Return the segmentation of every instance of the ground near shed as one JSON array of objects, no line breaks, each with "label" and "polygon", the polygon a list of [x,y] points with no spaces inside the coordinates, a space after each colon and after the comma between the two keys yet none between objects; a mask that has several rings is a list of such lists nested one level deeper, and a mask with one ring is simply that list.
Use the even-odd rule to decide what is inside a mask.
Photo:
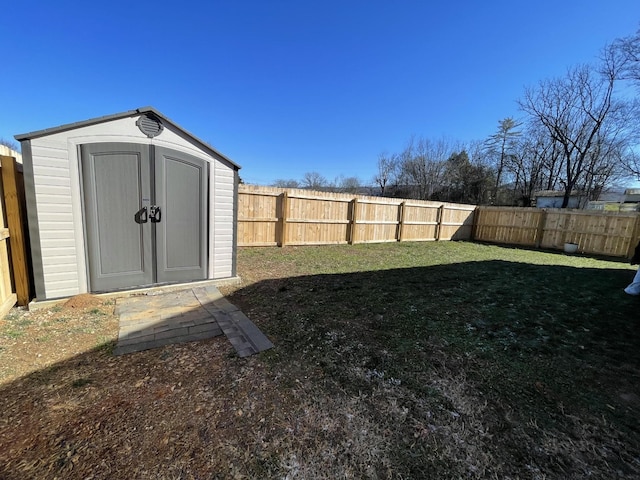
[{"label": "ground near shed", "polygon": [[118,331],[112,303],[92,296],[76,297],[66,304],[35,312],[12,311],[0,324],[0,478],[120,479],[299,478],[531,478],[638,478],[640,474],[640,315],[640,300],[621,293],[635,270],[620,262],[467,243],[443,242],[324,247],[241,249],[237,266],[245,283],[224,291],[274,342],[276,349],[240,360],[224,337],[117,357],[110,354]]}]

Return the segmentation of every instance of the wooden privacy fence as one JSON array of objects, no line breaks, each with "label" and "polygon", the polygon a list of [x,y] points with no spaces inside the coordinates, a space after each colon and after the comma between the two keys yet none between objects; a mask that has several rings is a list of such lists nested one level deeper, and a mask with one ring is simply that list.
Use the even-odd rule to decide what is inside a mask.
[{"label": "wooden privacy fence", "polygon": [[640,237],[640,214],[636,213],[623,214],[615,212],[597,212],[581,210],[522,208],[480,206],[476,210],[473,240],[527,246],[540,248],[563,249],[565,243],[578,243],[578,251],[583,253],[612,256],[630,257]]},{"label": "wooden privacy fence", "polygon": [[455,240],[471,238],[475,206],[390,198],[384,198],[302,190],[240,185],[238,199],[238,246],[267,246],[372,243],[402,241]]},{"label": "wooden privacy fence", "polygon": [[597,212],[581,210],[478,206],[391,198],[385,198],[246,185],[240,185],[238,199],[238,246],[266,246],[342,244],[406,241],[452,240],[472,240],[540,248],[563,249],[565,243],[577,243],[579,252],[598,255],[629,257],[640,239],[640,213]]},{"label": "wooden privacy fence", "polygon": [[26,219],[24,201],[24,190],[23,175],[14,157],[0,155],[1,175],[0,191],[2,203],[0,210],[0,319],[17,303],[21,305],[27,305],[30,299],[29,274],[26,229]]}]

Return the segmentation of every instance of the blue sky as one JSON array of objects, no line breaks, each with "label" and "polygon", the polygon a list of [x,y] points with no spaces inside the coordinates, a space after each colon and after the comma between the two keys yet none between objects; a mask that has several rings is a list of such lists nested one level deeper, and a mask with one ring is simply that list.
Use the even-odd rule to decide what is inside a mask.
[{"label": "blue sky", "polygon": [[364,184],[371,181],[380,152],[400,152],[411,135],[464,141],[481,140],[494,132],[500,119],[519,115],[516,103],[525,86],[564,73],[569,66],[594,60],[603,46],[618,37],[630,35],[640,28],[640,4],[637,0],[473,1],[332,1],[153,1],[7,1],[2,9],[3,29],[0,39],[5,67],[0,78],[0,138],[150,105],[242,166],[241,177],[248,183],[268,184],[279,178],[301,178],[305,172],[318,171],[330,180],[340,175],[359,177]]}]

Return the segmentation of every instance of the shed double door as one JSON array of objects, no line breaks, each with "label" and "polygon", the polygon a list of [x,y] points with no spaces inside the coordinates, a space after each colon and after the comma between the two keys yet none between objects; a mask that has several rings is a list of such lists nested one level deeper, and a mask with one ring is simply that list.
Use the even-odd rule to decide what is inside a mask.
[{"label": "shed double door", "polygon": [[125,143],[95,143],[81,146],[81,163],[83,190],[83,199],[90,291],[97,292],[164,283],[206,279],[207,201],[207,162],[192,156],[157,146]]}]

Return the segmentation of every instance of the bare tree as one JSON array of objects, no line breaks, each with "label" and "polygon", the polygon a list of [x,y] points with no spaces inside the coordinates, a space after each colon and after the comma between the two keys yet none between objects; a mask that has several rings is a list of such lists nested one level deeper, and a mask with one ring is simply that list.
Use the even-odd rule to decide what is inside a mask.
[{"label": "bare tree", "polygon": [[[640,29],[633,35],[618,39],[612,44],[606,47],[604,58],[614,58],[620,66],[620,79],[632,82],[640,92]],[[621,158],[621,162],[625,170],[640,179],[640,150],[637,145],[640,145],[640,124],[637,119],[640,117],[639,113],[640,109],[638,104],[640,101],[637,97],[630,107],[635,111],[630,116],[630,120],[627,124],[628,129],[627,133],[630,141],[622,153]]]},{"label": "bare tree", "polygon": [[16,142],[2,138],[0,138],[0,145],[1,145],[5,146],[14,151],[19,152],[20,152],[20,147]]},{"label": "bare tree", "polygon": [[639,112],[636,104],[627,102],[623,103],[619,102],[615,107],[594,140],[594,146],[586,160],[586,174],[581,188],[588,200],[598,200],[599,195],[606,189],[607,185],[614,184],[623,179],[625,175],[625,163],[627,155],[637,143],[638,137],[637,133],[638,129],[637,120]]},{"label": "bare tree", "polygon": [[274,187],[285,188],[299,188],[300,184],[297,180],[293,179],[276,179],[273,184]]},{"label": "bare tree", "polygon": [[569,70],[565,77],[540,82],[536,89],[527,89],[523,100],[519,102],[521,108],[539,122],[547,131],[552,139],[560,145],[563,154],[564,176],[561,180],[564,190],[563,209],[567,206],[572,191],[587,171],[589,161],[588,157],[592,153],[597,136],[614,108],[613,91],[618,72],[618,65],[613,58],[608,57],[600,76],[590,66],[581,66]]},{"label": "bare tree", "polygon": [[385,192],[388,186],[396,179],[399,162],[397,154],[390,155],[386,152],[379,154],[377,164],[377,172],[374,177],[374,181],[380,188],[380,192],[381,196],[385,196]]},{"label": "bare tree", "polygon": [[358,193],[361,187],[361,183],[358,177],[352,176],[348,177],[340,176],[339,181],[337,184],[338,190],[343,193],[347,193],[356,194]]},{"label": "bare tree", "polygon": [[434,141],[429,139],[412,137],[404,151],[399,155],[399,170],[400,182],[406,184],[413,191],[407,192],[410,197],[424,200],[431,198],[442,185],[446,171],[446,161],[456,149],[451,142],[445,139]]},{"label": "bare tree", "polygon": [[551,139],[546,130],[534,122],[530,125],[519,139],[514,151],[505,167],[513,179],[513,188],[511,194],[511,203],[522,206],[530,206],[535,192],[539,190],[554,190],[562,164],[560,151],[556,142]]},{"label": "bare tree", "polygon": [[606,47],[604,51],[604,60],[608,57],[614,57],[620,66],[619,74],[621,79],[630,80],[636,84],[640,89],[640,29],[633,35],[618,39],[612,44]]},{"label": "bare tree", "polygon": [[327,186],[327,179],[318,172],[308,172],[303,175],[302,183],[303,187],[308,189],[315,190],[320,190]]},{"label": "bare tree", "polygon": [[638,180],[640,180],[640,152],[632,150],[625,153],[623,158],[623,162],[625,166],[627,171],[633,175],[635,175]]},{"label": "bare tree", "polygon": [[508,117],[498,122],[498,129],[496,133],[490,136],[486,143],[487,150],[495,159],[495,184],[493,188],[491,203],[498,203],[498,193],[505,169],[510,157],[514,154],[514,149],[517,138],[521,133],[517,128],[523,124],[510,117]]}]

